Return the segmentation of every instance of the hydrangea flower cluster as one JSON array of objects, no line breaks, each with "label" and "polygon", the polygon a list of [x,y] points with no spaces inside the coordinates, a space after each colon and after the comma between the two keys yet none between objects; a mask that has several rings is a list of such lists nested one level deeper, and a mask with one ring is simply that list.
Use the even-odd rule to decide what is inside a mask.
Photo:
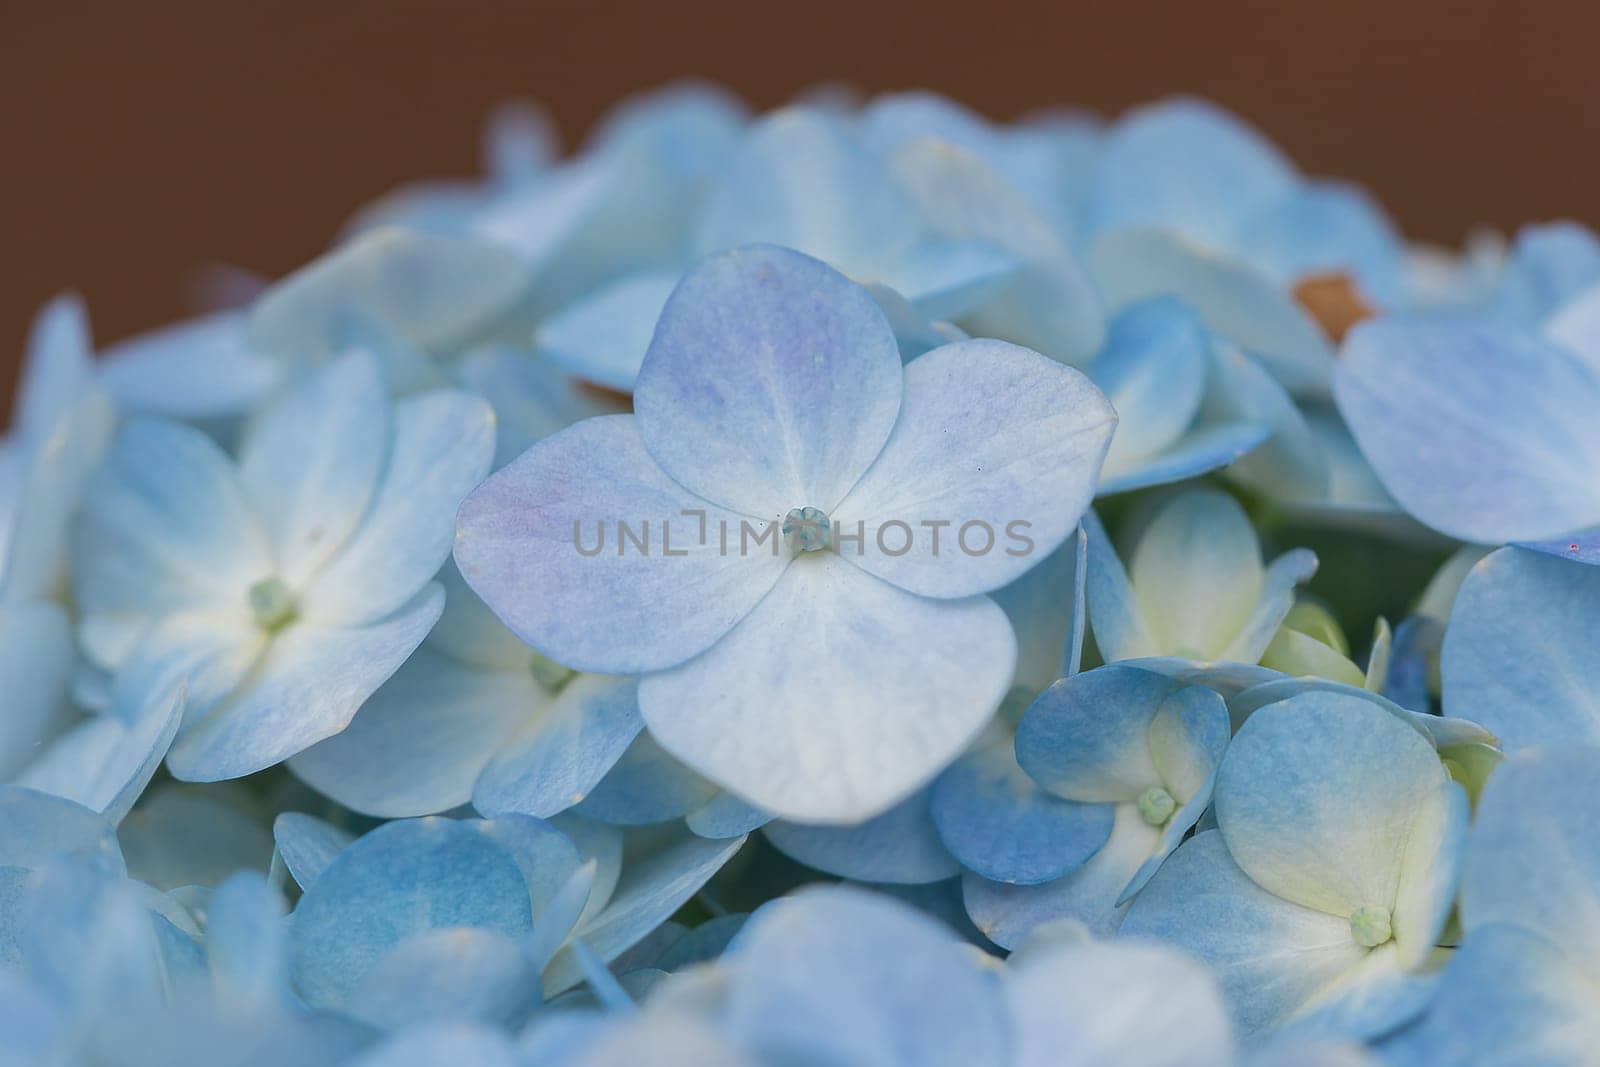
[{"label": "hydrangea flower cluster", "polygon": [[628,101],[566,158],[536,108],[509,107],[490,121],[483,179],[410,185],[361,210],[326,256],[277,281],[231,275],[199,317],[95,353],[82,303],[65,295],[39,313],[0,464],[0,1062],[20,1064],[953,1065],[1591,1062],[1600,1041],[1600,835],[1588,828],[1600,766],[1600,238],[1562,222],[1448,251],[1410,244],[1358,186],[1307,177],[1244,122],[1195,99],[1162,100],[1109,121],[1062,110],[999,126],[932,94],[815,98],[760,116],[718,91],[690,85]]}]

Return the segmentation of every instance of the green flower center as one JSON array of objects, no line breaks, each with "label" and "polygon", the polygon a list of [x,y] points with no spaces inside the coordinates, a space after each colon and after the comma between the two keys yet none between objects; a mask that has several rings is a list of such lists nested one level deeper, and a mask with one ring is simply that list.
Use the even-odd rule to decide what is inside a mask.
[{"label": "green flower center", "polygon": [[248,600],[256,625],[269,632],[276,632],[297,618],[297,604],[293,593],[283,579],[272,577],[253,583],[248,590]]},{"label": "green flower center", "polygon": [[1159,786],[1152,786],[1143,791],[1137,799],[1137,807],[1141,816],[1147,824],[1157,827],[1164,826],[1174,813],[1177,807],[1176,801],[1167,790]]},{"label": "green flower center", "polygon": [[817,507],[806,506],[790,510],[783,521],[781,529],[786,541],[796,552],[815,552],[831,547],[830,520],[826,513]]},{"label": "green flower center", "polygon": [[1389,909],[1378,905],[1364,905],[1351,914],[1349,921],[1353,938],[1359,945],[1369,948],[1376,948],[1392,939],[1391,914]]}]

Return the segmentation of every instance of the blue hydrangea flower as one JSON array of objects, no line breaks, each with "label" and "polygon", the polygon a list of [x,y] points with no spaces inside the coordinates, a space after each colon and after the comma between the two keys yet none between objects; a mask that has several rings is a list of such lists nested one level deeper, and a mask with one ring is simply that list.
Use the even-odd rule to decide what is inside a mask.
[{"label": "blue hydrangea flower", "polygon": [[[1003,698],[1016,651],[1004,614],[981,594],[1011,581],[1070,535],[1088,498],[1115,418],[1103,397],[1082,376],[1016,347],[985,340],[946,345],[902,367],[894,337],[872,298],[825,266],[795,252],[757,247],[712,258],[682,282],[662,318],[635,392],[636,415],[589,420],[536,446],[469,496],[459,514],[456,559],[464,577],[511,629],[547,656],[578,669],[643,674],[640,709],[656,742],[700,773],[773,814],[817,821],[854,821],[879,813],[926,782],[976,735]],[[950,557],[949,531],[974,522],[999,534],[1024,522],[1033,546],[1009,554],[969,532],[969,550]],[[902,551],[897,529],[944,529],[943,554],[928,539]],[[623,526],[640,529],[655,528],[654,555],[626,550]],[[612,551],[584,552],[598,525],[614,525]],[[830,530],[853,536],[861,537],[832,551]]]},{"label": "blue hydrangea flower", "polygon": [[1092,515],[1084,522],[1089,535],[1087,599],[1089,616],[1096,643],[1106,662],[1145,657],[1168,656],[1198,661],[1258,662],[1292,605],[1295,587],[1315,573],[1316,557],[1305,548],[1290,551],[1263,568],[1257,536],[1242,508],[1227,494],[1207,489],[1191,489],[1162,504],[1143,531],[1125,569],[1099,522]]},{"label": "blue hydrangea flower", "polygon": [[1259,709],[1239,728],[1219,771],[1215,788],[1216,829],[1202,832],[1179,848],[1134,901],[1121,929],[1126,935],[1162,938],[1194,953],[1214,967],[1242,1032],[1251,1034],[1287,1025],[1363,1039],[1393,1031],[1424,1010],[1433,980],[1421,972],[1433,955],[1455,895],[1468,814],[1466,794],[1450,777],[1423,733],[1358,695],[1313,691]]},{"label": "blue hydrangea flower", "polygon": [[[304,893],[290,919],[290,968],[295,987],[310,1006],[342,1012],[387,1028],[422,1019],[463,1018],[512,1023],[526,1019],[547,993],[557,993],[578,982],[581,969],[569,944],[581,943],[603,961],[615,958],[667,918],[744,843],[742,839],[714,843],[677,831],[649,835],[623,856],[620,881],[552,825],[526,816],[505,816],[492,821],[433,818],[389,822],[331,855],[325,834],[320,847],[291,844]],[[302,822],[279,827],[283,840],[305,839],[309,828]]]},{"label": "blue hydrangea flower", "polygon": [[185,722],[167,760],[175,776],[201,780],[235,777],[268,767],[345,727],[361,704],[411,653],[440,615],[442,594],[431,580],[448,554],[451,509],[487,471],[493,444],[493,416],[482,402],[465,394],[440,390],[391,404],[376,357],[357,351],[329,363],[255,420],[240,446],[237,463],[200,432],[173,422],[140,419],[125,427],[88,497],[75,548],[79,642],[100,667],[189,679]]},{"label": "blue hydrangea flower", "polygon": [[1061,680],[1045,690],[1023,715],[1016,732],[1015,757],[1023,772],[1048,793],[1074,803],[1103,806],[1110,814],[1110,832],[1081,867],[1041,884],[1008,885],[970,876],[964,881],[965,906],[980,930],[1002,947],[1013,947],[1044,922],[1071,917],[1099,935],[1115,932],[1129,903],[1209,807],[1216,769],[1229,740],[1229,720],[1224,700],[1209,688],[1184,684],[1154,673],[1114,664]]}]

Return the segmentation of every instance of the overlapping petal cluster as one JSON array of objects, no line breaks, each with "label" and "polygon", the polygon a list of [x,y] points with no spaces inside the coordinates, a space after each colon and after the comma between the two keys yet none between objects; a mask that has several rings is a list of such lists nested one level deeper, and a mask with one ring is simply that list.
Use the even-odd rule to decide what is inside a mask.
[{"label": "overlapping petal cluster", "polygon": [[200,317],[94,353],[82,302],[62,296],[39,314],[0,467],[0,1061],[19,1064],[953,1065],[1589,1062],[1599,1039],[1600,843],[1588,814],[1600,779],[1600,240],[1578,224],[1549,224],[1452,252],[1410,244],[1358,186],[1304,176],[1257,131],[1202,101],[1164,100],[1109,121],[1067,111],[996,125],[930,93],[813,98],[756,117],[718,90],[682,85],[626,102],[565,158],[538,109],[517,105],[491,120],[483,179],[409,185],[360,211],[328,253],[280,280],[212,276]]}]

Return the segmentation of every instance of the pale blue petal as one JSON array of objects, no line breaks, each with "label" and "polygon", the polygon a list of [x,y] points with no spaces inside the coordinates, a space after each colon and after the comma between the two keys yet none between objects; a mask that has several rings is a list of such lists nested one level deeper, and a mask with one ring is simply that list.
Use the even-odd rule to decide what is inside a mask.
[{"label": "pale blue petal", "polygon": [[74,593],[86,627],[99,624],[133,636],[86,647],[89,654],[108,667],[107,653],[127,654],[143,630],[160,618],[182,607],[221,605],[247,617],[249,586],[271,572],[269,543],[239,485],[231,461],[209,438],[189,427],[157,420],[137,420],[124,427],[111,450],[109,461],[86,494],[84,514],[74,541]]},{"label": "pale blue petal", "polygon": [[727,914],[710,919],[684,934],[659,956],[655,966],[670,972],[682,969],[720,957],[749,919],[747,914]]},{"label": "pale blue petal", "polygon": [[576,806],[576,810],[586,817],[617,825],[645,825],[678,819],[700,808],[718,792],[716,787],[662,749],[647,732],[638,732],[636,696],[630,692],[628,711],[635,731],[631,741],[593,789]]},{"label": "pale blue petal", "polygon": [[360,979],[340,1008],[349,1015],[378,1027],[394,1029],[435,1021],[462,1020],[516,1024],[542,1001],[538,972],[516,941],[502,933],[464,926],[431,930],[408,937],[383,954]]},{"label": "pale blue petal", "polygon": [[637,706],[637,686],[635,680],[597,675],[582,675],[571,680],[561,693],[536,715],[524,715],[522,727],[501,740],[471,789],[474,806],[488,816],[513,811],[543,818],[562,812],[591,794],[643,729]]},{"label": "pale blue petal", "polygon": [[278,855],[290,875],[302,890],[308,888],[335,857],[354,840],[354,835],[313,816],[299,812],[285,812],[277,816],[273,826],[273,837]]},{"label": "pale blue petal", "polygon": [[899,352],[887,320],[869,294],[820,262],[788,250],[759,245],[706,259],[685,277],[666,306],[639,377],[635,399],[639,430],[650,452],[668,475],[696,494],[749,516],[778,517],[795,507],[814,506],[831,513],[885,446],[902,403]]},{"label": "pale blue petal", "polygon": [[162,415],[176,418],[197,419],[232,416],[252,410],[265,400],[277,386],[283,374],[282,364],[252,352],[245,340],[245,314],[235,311],[222,311],[148,333],[108,347],[102,356],[100,380],[120,411],[130,414]]},{"label": "pale blue petal", "polygon": [[1544,323],[1541,333],[1548,340],[1567,349],[1592,366],[1600,370],[1600,284],[1592,284],[1568,301]]},{"label": "pale blue petal", "polygon": [[[778,580],[788,562],[777,553],[782,541],[770,520],[744,519],[690,494],[666,477],[646,451],[634,417],[611,416],[585,421],[542,442],[468,495],[459,512],[455,560],[467,582],[517,635],[560,663],[582,670],[624,673],[675,666],[706,648],[738,623]],[[648,546],[650,555],[622,538],[621,523]]]},{"label": "pale blue petal", "polygon": [[1018,658],[1012,687],[1022,687],[1031,693],[1040,691],[1056,679],[1077,672],[1085,633],[1086,538],[1081,530],[1024,575],[991,594],[993,600],[1005,611],[1018,640]]},{"label": "pale blue petal", "polygon": [[516,345],[496,344],[475,349],[454,363],[458,381],[489,402],[495,411],[496,446],[493,470],[504,466],[539,441],[585,418],[626,410],[621,401],[572,377],[552,360],[539,357]]},{"label": "pale blue petal", "polygon": [[1167,294],[1129,305],[1113,319],[1103,348],[1086,371],[1108,397],[1120,420],[1105,461],[1106,472],[1120,472],[1174,444],[1194,420],[1199,410],[1207,372],[1209,339],[1198,316],[1179,300]]},{"label": "pale blue petal", "polygon": [[1440,663],[1445,713],[1478,722],[1500,737],[1508,752],[1539,744],[1600,743],[1600,644],[1591,638],[1600,622],[1600,569],[1514,548],[1501,549],[1474,566],[1456,596],[1444,640]]},{"label": "pale blue petal", "polygon": [[708,778],[775,815],[803,821],[854,822],[877,815],[928,782],[963,750],[993,714],[1009,686],[1015,660],[1015,639],[1002,611],[986,598],[939,602],[913,596],[824,551],[797,561],[763,602],[725,638],[693,661],[641,680],[639,701],[647,726],[662,746]]},{"label": "pale blue petal", "polygon": [[1085,942],[1030,956],[1023,965],[1012,964],[1005,981],[1005,995],[1014,1023],[1015,1042],[1012,1061],[1020,1067],[1084,1067],[1112,1063],[1136,1063],[1144,1067],[1223,1067],[1236,1062],[1231,1023],[1219,990],[1206,969],[1184,955],[1158,946]]},{"label": "pale blue petal", "polygon": [[525,724],[544,722],[548,699],[535,683],[531,670],[497,671],[467,666],[424,645],[367,700],[345,729],[291,758],[290,769],[307,784],[356,812],[388,818],[417,816],[447,811],[471,800],[477,778]]},{"label": "pale blue petal", "polygon": [[204,948],[209,976],[219,999],[270,1010],[290,1004],[286,911],[281,895],[256,872],[240,872],[218,886],[206,905]]},{"label": "pale blue petal", "polygon": [[248,341],[255,350],[302,361],[327,356],[342,348],[351,330],[365,321],[426,350],[443,352],[471,338],[504,312],[529,283],[526,271],[510,253],[476,240],[387,228],[363,235],[274,284],[253,304],[248,325]]},{"label": "pale blue petal", "polygon": [[1234,481],[1274,498],[1321,500],[1326,497],[1332,478],[1327,454],[1307,417],[1261,363],[1229,343],[1213,343],[1211,369],[1200,417],[1208,423],[1243,421],[1270,426],[1271,437],[1229,468],[1228,475]]},{"label": "pale blue petal", "polygon": [[1028,885],[1051,881],[1077,869],[1104,844],[1111,832],[1114,813],[1110,805],[1074,803],[1046,793],[1018,766],[1009,731],[1000,731],[1000,737],[969,752],[939,778],[932,793],[931,816],[942,842],[963,866],[990,881]]},{"label": "pale blue petal", "polygon": [[905,295],[922,315],[934,320],[957,319],[1003,295],[1026,268],[1018,257],[989,242],[980,240],[929,240],[919,244],[909,251],[902,261],[884,269],[883,281]]},{"label": "pale blue petal", "polygon": [[1404,1065],[1465,1065],[1518,1062],[1559,1067],[1578,1067],[1591,1061],[1600,1036],[1600,1010],[1593,995],[1594,973],[1585,960],[1560,945],[1517,927],[1497,924],[1484,927],[1468,938],[1445,969],[1432,1009],[1422,1023],[1383,1047],[1385,1058]]},{"label": "pale blue petal", "polygon": [[300,588],[338,552],[361,523],[378,484],[391,434],[391,408],[379,361],[369,352],[356,350],[333,361],[284,394],[253,420],[240,446],[239,477],[245,493],[271,539],[278,576],[293,588]]},{"label": "pale blue petal", "polygon": [[1549,540],[1518,542],[1520,546],[1555,557],[1594,566],[1600,565],[1600,525],[1592,528]]},{"label": "pale blue petal", "polygon": [[[621,881],[602,909],[583,920],[575,931],[604,962],[613,959],[668,919],[706,883],[744,845],[745,837],[728,840],[709,840],[674,828],[634,832],[627,849]],[[567,989],[579,980],[579,970],[570,953],[563,952],[545,969],[544,988],[551,993]]]},{"label": "pale blue petal", "polygon": [[1600,945],[1600,850],[1593,836],[1573,825],[1573,813],[1585,810],[1598,785],[1596,771],[1600,766],[1600,750],[1590,745],[1567,743],[1558,748],[1537,749],[1516,754],[1493,774],[1480,800],[1461,885],[1461,918],[1470,942],[1479,928],[1498,923],[1518,926],[1548,938],[1576,958],[1593,960]]},{"label": "pale blue petal", "polygon": [[1097,516],[1092,511],[1085,514],[1082,526],[1088,541],[1086,587],[1087,611],[1096,646],[1107,663],[1138,657],[1155,656],[1161,651],[1144,618],[1136,599],[1133,586],[1124,567]]},{"label": "pale blue petal", "polygon": [[523,1063],[512,1044],[500,1029],[488,1025],[463,1022],[431,1022],[403,1031],[364,1052],[350,1063],[352,1067],[436,1067],[441,1064],[470,1064],[476,1067],[518,1067]]},{"label": "pale blue petal", "polygon": [[1219,658],[1236,662],[1253,663],[1259,661],[1293,605],[1297,587],[1311,579],[1318,567],[1318,558],[1309,549],[1292,549],[1271,562],[1265,570],[1256,604],[1243,626],[1223,650]]},{"label": "pale blue petal", "polygon": [[59,295],[40,309],[31,326],[16,395],[14,430],[27,447],[36,448],[44,444],[70,410],[92,386],[95,372],[94,352],[86,310],[81,297],[73,293]]},{"label": "pale blue petal", "polygon": [[765,825],[772,820],[772,816],[752,806],[728,792],[720,792],[700,808],[688,814],[685,821],[690,829],[701,836],[718,839],[741,836]]},{"label": "pale blue petal", "polygon": [[1006,1021],[998,984],[948,928],[891,901],[852,888],[807,889],[755,913],[725,958],[734,969],[726,1011],[730,1035],[753,1050],[787,1062],[868,1062],[888,1065],[955,1064],[981,1065],[1005,1063]]},{"label": "pale blue petal", "polygon": [[912,202],[893,184],[881,161],[858,141],[847,124],[819,111],[791,107],[765,117],[752,127],[734,158],[709,193],[697,236],[698,246],[710,253],[756,243],[781,245],[820,259],[852,278],[893,283],[885,269],[903,260],[922,234],[922,226]]},{"label": "pale blue petal", "polygon": [[1013,885],[988,881],[969,873],[962,878],[963,898],[968,913],[980,931],[994,943],[1006,948],[1016,948],[1039,926],[1065,918],[1082,922],[1095,937],[1108,937],[1117,931],[1129,906],[1117,902],[1132,877],[1159,845],[1161,831],[1148,825],[1132,804],[1116,805],[1112,831],[1105,843],[1085,864],[1060,879],[1036,885]]},{"label": "pale blue petal", "polygon": [[1247,1036],[1281,1023],[1363,959],[1367,952],[1351,938],[1348,920],[1294,904],[1260,889],[1233,861],[1219,832],[1206,831],[1180,846],[1133,902],[1121,929],[1123,936],[1164,940],[1210,964],[1227,997],[1240,1030]]},{"label": "pale blue petal", "polygon": [[1275,201],[1248,217],[1230,245],[1244,260],[1263,270],[1282,287],[1290,288],[1307,276],[1336,274],[1352,277],[1362,294],[1380,306],[1393,306],[1402,294],[1400,274],[1404,250],[1401,237],[1381,208],[1362,187],[1346,182],[1321,181],[1304,184],[1286,198]]},{"label": "pale blue petal", "polygon": [[101,815],[71,800],[13,785],[0,785],[0,866],[30,870],[40,868],[59,857],[75,857],[91,863],[97,870],[111,877],[125,873],[123,857],[112,824]]},{"label": "pale blue petal", "polygon": [[1197,663],[1191,660],[1174,657],[1146,657],[1121,661],[1121,666],[1157,673],[1189,685],[1200,685],[1213,689],[1226,700],[1231,700],[1246,689],[1285,677],[1280,672],[1254,664],[1228,663]]},{"label": "pale blue petal", "polygon": [[71,799],[105,815],[114,825],[121,822],[158,769],[182,721],[184,684],[178,679],[159,689],[122,695],[112,714],[88,718],[48,746],[17,780],[18,784]]},{"label": "pale blue petal", "polygon": [[1419,520],[1456,538],[1490,543],[1555,537],[1600,523],[1600,488],[1592,474],[1600,463],[1600,422],[1592,417],[1600,402],[1600,372],[1562,349],[1488,322],[1403,319],[1376,320],[1356,327],[1345,344],[1335,390],[1340,410],[1388,491]]},{"label": "pale blue petal", "polygon": [[1424,614],[1414,614],[1402,620],[1394,631],[1390,664],[1381,688],[1382,695],[1407,710],[1425,714],[1434,706],[1429,678],[1431,672],[1430,663],[1437,663],[1441,651],[1445,629],[1439,621]]},{"label": "pale blue petal", "polygon": [[[1347,693],[1310,691],[1268,706],[1252,714],[1232,741],[1218,776],[1215,793],[1218,826],[1235,861],[1262,887],[1289,901],[1344,918],[1363,906],[1394,908],[1403,888],[1408,842],[1416,830],[1452,804],[1452,786],[1430,742],[1407,723],[1364,698]],[[1455,870],[1439,871],[1445,898],[1453,894]]]},{"label": "pale blue petal", "polygon": [[1263,444],[1271,436],[1272,430],[1268,424],[1258,421],[1234,421],[1211,425],[1203,425],[1182,437],[1161,454],[1145,458],[1116,473],[1104,471],[1097,491],[1100,496],[1183,481],[1234,463]]},{"label": "pale blue petal", "polygon": [[296,624],[277,635],[245,684],[203,719],[186,725],[169,753],[168,765],[174,776],[189,781],[211,781],[242,776],[272,766],[345,728],[368,697],[392,675],[421,642],[442,611],[443,592],[436,584],[430,585],[393,616],[358,628]]},{"label": "pale blue petal", "polygon": [[1098,294],[1050,222],[1023,195],[974,154],[947,142],[928,139],[909,143],[894,152],[889,163],[897,182],[908,192],[938,236],[950,241],[979,242],[1014,256],[1025,264],[1001,291],[962,317],[961,324],[975,335],[997,337],[1035,349],[1055,359],[1082,366],[1102,346],[1105,324]]},{"label": "pale blue petal", "polygon": [[395,408],[393,439],[383,477],[372,504],[355,533],[306,591],[302,611],[307,618],[334,624],[370,623],[402,608],[434,577],[450,554],[456,508],[489,471],[494,449],[494,416],[487,404],[465,392],[440,390],[402,400]]},{"label": "pale blue petal", "polygon": [[907,364],[900,422],[875,463],[833,515],[840,556],[907,590],[927,596],[954,597],[989,591],[1016,579],[1070,536],[1092,498],[1095,480],[1117,418],[1100,391],[1082,374],[1026,350],[1000,341],[974,340],[947,345]]},{"label": "pale blue petal", "polygon": [[1560,221],[1524,227],[1517,233],[1515,243],[1491,302],[1492,309],[1499,317],[1526,327],[1537,327],[1573,297],[1600,279],[1600,241],[1586,226],[1572,222]]},{"label": "pale blue petal", "polygon": [[526,883],[511,855],[472,825],[439,818],[391,822],[378,828],[345,849],[306,889],[289,921],[294,986],[312,1007],[337,1008],[345,1003],[386,953],[418,934],[455,927],[476,928],[517,940],[530,931],[532,922]]},{"label": "pale blue petal", "polygon": [[541,354],[574,376],[618,391],[631,393],[665,304],[679,281],[678,272],[651,272],[625,276],[564,308],[541,323],[533,341]]},{"label": "pale blue petal", "polygon": [[1091,233],[1139,225],[1175,230],[1214,247],[1225,247],[1252,214],[1291,194],[1298,180],[1292,164],[1260,133],[1218,107],[1193,98],[1174,98],[1139,108],[1122,117],[1109,129],[1102,144],[1094,189],[1088,205]]},{"label": "pale blue petal", "polygon": [[930,814],[930,791],[924,788],[877,817],[853,826],[809,826],[780,820],[766,825],[763,832],[771,843],[789,857],[818,870],[852,880],[896,884],[923,884],[955,877],[961,867],[942,844]]},{"label": "pale blue petal", "polygon": [[1176,294],[1195,310],[1212,332],[1235,342],[1259,360],[1286,389],[1298,395],[1323,396],[1327,391],[1334,366],[1333,351],[1317,325],[1289,294],[1251,266],[1236,260],[1219,257],[1165,229],[1130,229],[1111,232],[1096,241],[1091,254],[1092,271],[1112,309],[1165,293]]},{"label": "pale blue petal", "polygon": [[1017,729],[1016,752],[1019,765],[1041,786],[1062,798],[1088,803],[1133,802],[1145,788],[1163,784],[1150,749],[1150,726],[1165,700],[1182,690],[1180,683],[1153,673],[1113,664],[1054,682],[1025,712]]},{"label": "pale blue petal", "polygon": [[527,645],[506,628],[482,600],[474,593],[451,559],[440,571],[439,580],[446,592],[445,610],[428,639],[429,647],[463,664],[501,672],[530,671],[533,654]]},{"label": "pale blue petal", "polygon": [[46,601],[0,606],[0,690],[6,694],[6,711],[0,718],[0,781],[11,780],[36,754],[38,746],[68,724],[71,712],[66,695],[76,659],[70,621],[61,606]]}]

